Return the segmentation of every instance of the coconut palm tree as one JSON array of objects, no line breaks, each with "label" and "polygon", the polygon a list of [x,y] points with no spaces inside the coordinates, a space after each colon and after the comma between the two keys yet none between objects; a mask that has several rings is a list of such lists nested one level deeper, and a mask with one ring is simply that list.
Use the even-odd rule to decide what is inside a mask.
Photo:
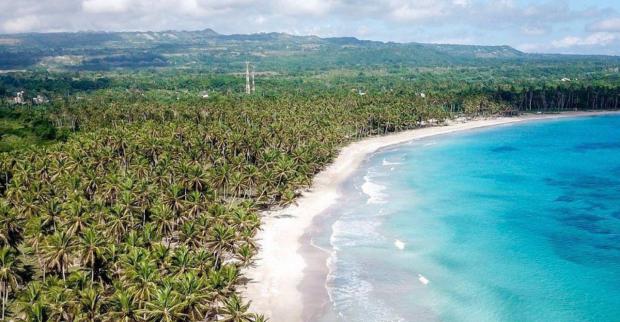
[{"label": "coconut palm tree", "polygon": [[[15,302],[15,306],[16,316],[23,317],[27,320],[32,321],[40,321],[45,310],[45,306],[42,304],[45,296],[43,292],[43,287],[42,283],[36,281],[28,284],[20,293]],[[34,309],[35,305],[39,307],[38,309]]]},{"label": "coconut palm tree", "polygon": [[71,321],[75,320],[76,306],[78,300],[74,291],[67,288],[64,282],[57,280],[59,279],[48,278],[45,286],[47,290],[45,297],[45,303],[48,304],[50,320],[55,321]]},{"label": "coconut palm tree", "polygon": [[102,301],[101,290],[97,290],[91,287],[87,287],[86,289],[79,291],[79,295],[78,295],[80,299],[78,308],[79,312],[78,316],[82,316],[86,320],[94,322],[100,320],[101,314],[100,309],[101,311]]},{"label": "coconut palm tree", "polygon": [[250,304],[243,304],[242,299],[235,294],[234,294],[228,298],[224,301],[224,306],[220,312],[223,318],[222,321],[225,322],[253,322],[254,315],[248,312]]},{"label": "coconut palm tree", "polygon": [[19,243],[22,239],[22,227],[21,229],[22,218],[13,210],[11,204],[7,201],[0,198],[0,246],[4,245],[9,246],[16,248]]},{"label": "coconut palm tree", "polygon": [[182,301],[182,311],[189,320],[196,321],[204,319],[206,314],[211,310],[214,305],[213,300],[214,296],[213,291],[208,287],[208,283],[204,277],[199,277],[195,272],[189,272],[180,277],[178,285],[178,291]]},{"label": "coconut palm tree", "polygon": [[5,246],[0,248],[0,295],[2,306],[1,319],[4,320],[6,308],[9,298],[9,292],[11,291],[15,292],[17,289],[22,279],[20,275],[21,263],[15,251]]},{"label": "coconut palm tree", "polygon": [[183,303],[180,299],[177,293],[173,290],[171,286],[167,285],[157,289],[152,300],[147,302],[144,309],[140,310],[145,315],[147,319],[155,321],[170,322],[179,321],[185,318],[187,316],[182,311],[183,307]]},{"label": "coconut palm tree", "polygon": [[240,261],[243,266],[246,267],[252,264],[253,260],[253,256],[255,255],[255,248],[249,244],[246,243],[239,246],[235,253],[235,258]]},{"label": "coconut palm tree", "polygon": [[51,321],[49,311],[46,305],[42,300],[39,300],[24,307],[25,308],[21,311],[23,314],[24,320],[34,322],[42,322]]},{"label": "coconut palm tree", "polygon": [[95,265],[98,258],[103,254],[104,250],[105,243],[104,239],[99,236],[93,228],[87,228],[80,237],[78,247],[80,255],[80,261],[82,265],[90,267],[91,275],[91,282],[94,282],[95,271],[96,269]]},{"label": "coconut palm tree", "polygon": [[128,291],[141,303],[151,300],[152,297],[157,288],[157,282],[159,279],[158,273],[155,265],[151,262],[144,259],[139,261],[133,266],[128,268],[124,275],[127,281]]},{"label": "coconut palm tree", "polygon": [[211,230],[205,244],[208,247],[212,250],[215,256],[215,267],[218,268],[221,263],[227,252],[231,251],[234,247],[235,237],[235,231],[230,227],[216,224]]},{"label": "coconut palm tree", "polygon": [[57,228],[57,224],[60,218],[62,211],[62,204],[58,198],[52,198],[46,202],[41,213],[43,220],[42,224],[45,228],[51,226],[54,232]]},{"label": "coconut palm tree", "polygon": [[123,290],[117,290],[113,295],[111,299],[109,304],[111,309],[106,318],[104,319],[107,321],[113,322],[117,321],[128,322],[138,321],[140,319],[138,309],[137,302],[131,293]]},{"label": "coconut palm tree", "polygon": [[151,217],[155,224],[156,225],[158,234],[165,236],[170,236],[172,232],[176,231],[177,218],[171,208],[161,203],[156,203],[150,210],[152,213]]},{"label": "coconut palm tree", "polygon": [[61,272],[63,281],[66,281],[66,272],[70,263],[72,262],[74,253],[76,249],[77,244],[74,237],[64,231],[60,231],[55,233],[47,238],[43,247],[44,257],[44,263],[46,266],[54,268]]},{"label": "coconut palm tree", "polygon": [[75,199],[68,204],[64,216],[64,225],[66,226],[66,230],[67,234],[72,235],[76,235],[89,226],[91,219],[90,215],[87,210],[87,206],[85,201],[81,199]]}]

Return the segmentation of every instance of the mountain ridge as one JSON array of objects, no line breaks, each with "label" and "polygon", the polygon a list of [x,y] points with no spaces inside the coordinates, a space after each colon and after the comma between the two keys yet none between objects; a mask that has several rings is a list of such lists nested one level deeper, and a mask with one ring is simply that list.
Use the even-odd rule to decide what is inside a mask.
[{"label": "mountain ridge", "polygon": [[238,71],[245,61],[251,61],[271,70],[285,72],[334,68],[349,68],[381,66],[419,67],[484,65],[494,60],[540,60],[593,58],[597,60],[620,60],[617,56],[589,56],[549,54],[543,55],[522,52],[508,45],[476,45],[388,42],[359,39],[355,37],[320,37],[313,35],[296,35],[279,32],[264,32],[249,34],[221,34],[210,28],[188,31],[134,31],[112,32],[91,31],[73,32],[7,34],[0,35],[0,69],[39,68],[49,68],[79,70],[105,70],[119,68],[195,68],[208,69],[219,72]]},{"label": "mountain ridge", "polygon": [[20,38],[31,35],[44,36],[48,36],[52,37],[62,35],[128,35],[153,34],[157,35],[166,34],[203,34],[210,37],[227,38],[261,38],[266,36],[271,37],[293,38],[304,39],[317,39],[334,42],[368,43],[391,44],[403,45],[416,44],[435,46],[452,46],[475,47],[502,47],[509,48],[514,51],[524,53],[508,45],[488,45],[466,44],[444,43],[405,42],[373,40],[360,38],[352,36],[334,36],[324,37],[312,34],[304,35],[299,35],[283,32],[259,32],[246,34],[236,33],[226,34],[218,32],[211,28],[207,28],[200,30],[170,30],[154,31],[150,30],[138,31],[115,31],[93,30],[49,32],[4,33],[0,33],[0,39],[3,39],[16,37]]}]

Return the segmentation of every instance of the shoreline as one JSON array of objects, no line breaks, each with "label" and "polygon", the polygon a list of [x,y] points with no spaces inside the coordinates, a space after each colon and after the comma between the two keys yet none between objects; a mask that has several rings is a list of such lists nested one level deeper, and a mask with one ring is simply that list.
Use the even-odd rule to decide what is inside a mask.
[{"label": "shoreline", "polygon": [[251,303],[250,309],[267,317],[273,322],[312,321],[321,316],[329,302],[325,282],[329,271],[327,265],[328,252],[312,245],[312,237],[319,228],[314,222],[341,198],[340,187],[354,173],[370,154],[387,147],[434,136],[494,126],[531,121],[613,114],[620,113],[611,111],[589,112],[584,111],[552,114],[528,114],[512,117],[498,117],[486,119],[477,119],[458,122],[453,121],[445,125],[426,127],[380,136],[371,137],[354,142],[342,148],[335,160],[314,178],[312,186],[298,198],[296,204],[282,209],[262,212],[262,229],[256,237],[259,248],[255,266],[243,273],[252,280],[247,284],[243,294]]}]

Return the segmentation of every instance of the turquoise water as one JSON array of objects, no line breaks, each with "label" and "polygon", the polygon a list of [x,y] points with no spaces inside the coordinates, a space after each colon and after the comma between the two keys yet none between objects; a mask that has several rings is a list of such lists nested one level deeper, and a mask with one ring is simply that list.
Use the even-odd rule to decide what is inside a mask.
[{"label": "turquoise water", "polygon": [[343,201],[329,211],[330,228],[318,243],[332,248],[328,289],[333,306],[324,321],[620,321],[620,116],[604,116],[533,122],[503,126],[426,139],[384,150],[370,157],[362,168],[346,183]]}]

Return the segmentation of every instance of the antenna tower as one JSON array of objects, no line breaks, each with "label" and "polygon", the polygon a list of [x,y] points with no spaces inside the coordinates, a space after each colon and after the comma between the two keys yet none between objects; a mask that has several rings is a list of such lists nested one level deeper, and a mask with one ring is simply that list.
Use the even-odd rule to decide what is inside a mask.
[{"label": "antenna tower", "polygon": [[255,67],[256,66],[252,65],[251,76],[251,92],[254,93],[255,91]]},{"label": "antenna tower", "polygon": [[251,92],[250,80],[249,63],[250,62],[246,61],[246,81],[245,92],[246,94],[250,94]]}]

